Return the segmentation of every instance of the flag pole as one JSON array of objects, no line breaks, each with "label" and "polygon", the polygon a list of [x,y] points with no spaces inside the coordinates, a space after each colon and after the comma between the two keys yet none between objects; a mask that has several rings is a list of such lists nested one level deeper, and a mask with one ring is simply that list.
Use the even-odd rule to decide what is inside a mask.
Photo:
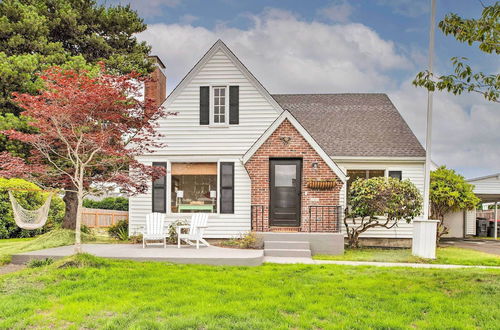
[{"label": "flag pole", "polygon": [[[430,178],[431,158],[432,126],[433,97],[433,91],[428,91],[427,109],[426,132],[426,150],[425,165],[424,188],[423,215],[423,220],[429,220],[429,212]],[[435,36],[435,26],[436,4],[436,0],[431,0],[430,32],[429,33],[429,51],[428,68],[429,74],[433,73],[434,50]]]}]

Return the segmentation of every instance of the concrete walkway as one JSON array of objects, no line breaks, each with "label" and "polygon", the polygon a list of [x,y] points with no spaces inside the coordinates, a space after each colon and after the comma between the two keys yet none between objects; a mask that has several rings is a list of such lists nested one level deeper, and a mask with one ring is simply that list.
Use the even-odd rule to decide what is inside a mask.
[{"label": "concrete walkway", "polygon": [[[168,245],[166,249],[161,246],[148,246],[144,250],[140,244],[82,244],[82,251],[100,257],[141,261],[158,261],[189,264],[223,265],[254,266],[261,265],[263,261],[263,250],[251,250],[215,247],[213,246],[196,248],[192,246],[183,246],[179,249],[173,245]],[[50,258],[57,259],[75,254],[74,253],[74,246],[64,246],[59,247],[28,252],[17,254],[12,256],[12,264],[24,264],[33,259],[41,259]]]},{"label": "concrete walkway", "polygon": [[437,264],[408,263],[375,262],[353,261],[344,261],[322,260],[315,260],[311,258],[296,258],[274,257],[269,257],[264,257],[264,262],[268,263],[291,264],[313,264],[317,265],[324,264],[345,265],[352,266],[366,266],[389,267],[399,267],[422,268],[447,269],[468,268],[491,269],[500,269],[500,267],[496,266],[481,266],[459,265]]}]

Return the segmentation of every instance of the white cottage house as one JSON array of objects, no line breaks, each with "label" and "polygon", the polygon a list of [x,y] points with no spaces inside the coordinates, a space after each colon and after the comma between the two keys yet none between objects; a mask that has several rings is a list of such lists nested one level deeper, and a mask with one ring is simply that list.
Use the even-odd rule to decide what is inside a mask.
[{"label": "white cottage house", "polygon": [[[191,212],[209,212],[208,238],[230,238],[252,230],[260,232],[341,232],[344,226],[340,223],[342,211],[345,207],[346,191],[350,181],[360,177],[390,176],[413,181],[423,191],[425,151],[386,94],[286,94],[272,95],[266,89],[222,41],[218,40],[188,73],[162,104],[167,110],[178,114],[159,121],[159,127],[167,147],[138,158],[142,163],[166,167],[167,175],[155,181],[148,193],[130,198],[130,233],[138,232],[149,212],[163,212],[170,221],[188,217]],[[402,223],[391,230],[383,228],[371,230],[362,235],[367,238],[378,238],[411,240],[413,225]]]}]

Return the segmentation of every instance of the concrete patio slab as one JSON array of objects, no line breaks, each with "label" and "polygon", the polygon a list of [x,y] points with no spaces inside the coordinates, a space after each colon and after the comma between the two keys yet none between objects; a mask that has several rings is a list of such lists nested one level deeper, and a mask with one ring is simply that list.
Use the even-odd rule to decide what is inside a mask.
[{"label": "concrete patio slab", "polygon": [[[196,248],[191,246],[183,246],[179,249],[173,245],[168,245],[166,249],[161,246],[149,246],[143,250],[142,245],[132,244],[83,244],[82,248],[84,252],[100,257],[131,260],[138,261],[157,261],[187,264],[224,265],[247,266],[257,266],[263,264],[263,250],[252,250],[225,248],[217,247],[213,246]],[[42,259],[49,258],[58,259],[74,254],[74,246],[64,246],[60,247],[28,252],[17,254],[12,256],[12,264],[24,264],[33,259]]]}]

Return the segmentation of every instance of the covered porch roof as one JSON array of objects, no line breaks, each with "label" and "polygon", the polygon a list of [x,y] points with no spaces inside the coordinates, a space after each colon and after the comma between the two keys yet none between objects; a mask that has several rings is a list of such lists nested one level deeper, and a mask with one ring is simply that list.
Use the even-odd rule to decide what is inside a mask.
[{"label": "covered porch roof", "polygon": [[474,192],[478,198],[480,198],[483,203],[489,203],[500,202],[500,173],[498,173],[466,180],[468,182],[474,185]]}]

